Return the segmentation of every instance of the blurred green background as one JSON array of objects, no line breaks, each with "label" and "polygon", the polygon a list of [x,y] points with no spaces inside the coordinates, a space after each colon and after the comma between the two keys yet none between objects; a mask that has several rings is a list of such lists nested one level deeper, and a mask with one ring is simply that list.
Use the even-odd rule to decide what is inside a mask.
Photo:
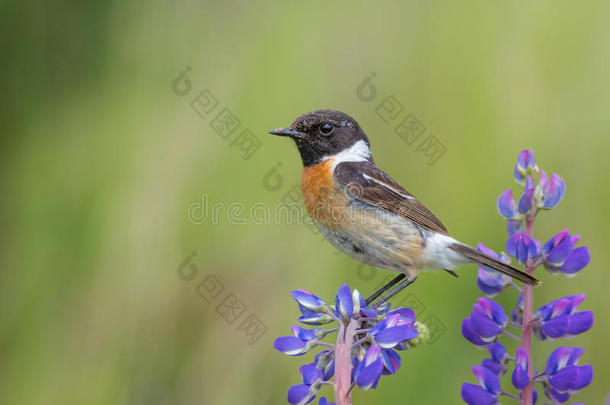
[{"label": "blurred green background", "polygon": [[[482,1],[463,5],[456,2],[270,2],[129,2],[22,2],[2,1],[2,89],[0,167],[0,402],[8,404],[283,404],[288,386],[298,382],[298,367],[305,359],[285,357],[271,348],[274,337],[286,334],[298,311],[289,295],[290,289],[305,288],[331,301],[339,285],[346,282],[368,295],[389,273],[367,269],[335,251],[305,225],[284,221],[256,224],[246,211],[230,222],[226,209],[232,203],[278,205],[298,182],[302,165],[292,142],[266,134],[270,128],[289,125],[297,115],[319,108],[340,109],[355,117],[370,136],[377,163],[428,205],[461,241],[503,249],[505,237],[504,223],[494,208],[498,193],[514,185],[512,171],[518,151],[532,146],[540,168],[559,173],[567,183],[567,196],[553,212],[540,215],[535,232],[543,241],[565,227],[579,234],[592,251],[592,263],[573,280],[540,273],[544,283],[535,293],[535,306],[568,294],[587,293],[582,308],[596,311],[594,330],[571,341],[535,344],[535,360],[541,369],[550,350],[562,344],[586,347],[581,363],[595,366],[595,381],[573,400],[601,404],[610,390],[608,268],[608,202],[610,198],[610,100],[608,15],[610,4],[545,1],[522,5]],[[478,295],[474,266],[466,266],[457,280],[443,273],[424,274],[404,297],[419,303],[422,317],[434,316],[446,331],[433,343],[406,353],[399,375],[384,378],[377,391],[354,393],[355,403],[458,403],[461,382],[475,382],[469,369],[485,356],[461,338],[459,327]],[[405,108],[400,117],[413,113],[423,125],[447,150],[431,167],[416,143],[408,146],[376,112],[377,105],[390,94]],[[225,204],[217,220],[189,221],[186,211],[206,195],[209,206]],[[225,107],[242,123],[226,140],[211,128],[212,119]],[[201,118],[190,105],[205,88],[219,103],[215,110]],[[247,160],[237,138],[246,127],[262,144]],[[368,102],[357,97],[356,88],[374,71],[375,100]],[[254,338],[240,328],[252,313],[268,329]],[[230,324],[221,304],[235,296],[244,312]],[[225,289],[207,303],[197,292],[220,281]],[[172,90],[172,81],[188,67],[187,82]],[[511,291],[498,298],[504,304],[513,303],[516,295]],[[178,276],[180,263],[183,271],[194,277],[188,282]]]}]

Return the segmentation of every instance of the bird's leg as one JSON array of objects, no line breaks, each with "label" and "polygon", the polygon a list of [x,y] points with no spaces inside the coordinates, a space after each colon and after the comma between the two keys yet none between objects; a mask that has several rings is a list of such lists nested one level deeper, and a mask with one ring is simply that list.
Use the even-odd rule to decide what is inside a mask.
[{"label": "bird's leg", "polygon": [[372,305],[373,308],[377,308],[382,304],[387,301],[396,294],[406,287],[411,284],[416,280],[417,276],[414,277],[403,281],[399,284],[399,285],[395,287],[380,298],[375,302]]},{"label": "bird's leg", "polygon": [[385,285],[379,289],[365,300],[366,304],[367,305],[368,305],[376,299],[382,294],[399,282],[406,277],[405,274],[401,273],[401,274],[397,276],[390,281]]}]

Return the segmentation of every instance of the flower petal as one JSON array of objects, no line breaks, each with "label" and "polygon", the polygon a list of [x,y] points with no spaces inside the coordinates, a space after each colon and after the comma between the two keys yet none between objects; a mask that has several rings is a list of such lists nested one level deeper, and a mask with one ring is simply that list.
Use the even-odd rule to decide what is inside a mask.
[{"label": "flower petal", "polygon": [[273,347],[277,350],[287,355],[295,356],[305,354],[308,350],[307,343],[300,339],[292,336],[288,336],[284,337],[279,337],[274,341]]},{"label": "flower petal", "polygon": [[546,258],[547,261],[556,265],[560,265],[569,257],[572,252],[574,248],[573,239],[569,235],[569,230],[564,230],[555,236],[544,245],[543,250],[547,249]]},{"label": "flower petal", "polygon": [[380,377],[382,373],[384,368],[382,359],[378,358],[377,360],[361,369],[356,378],[356,383],[362,390],[366,391],[375,386]]},{"label": "flower petal", "polygon": [[583,333],[589,330],[593,326],[594,320],[594,316],[592,311],[583,311],[573,314],[570,318],[570,323],[569,328],[567,334],[573,336]]},{"label": "flower petal", "polygon": [[399,354],[395,351],[391,349],[385,349],[381,351],[382,356],[382,360],[384,365],[384,374],[394,374],[401,366],[401,358]]},{"label": "flower petal", "polygon": [[293,325],[291,328],[294,337],[299,338],[299,339],[304,341],[308,341],[312,340],[316,338],[315,330],[306,329],[301,327],[297,325]]},{"label": "flower petal", "polygon": [[485,342],[478,334],[476,334],[472,328],[471,323],[469,318],[463,319],[461,330],[462,333],[465,338],[476,346],[483,347],[489,344],[489,342]]},{"label": "flower petal", "polygon": [[334,320],[329,314],[320,312],[316,312],[312,311],[300,306],[301,311],[303,315],[296,320],[309,325],[319,325],[331,322]]},{"label": "flower petal", "polygon": [[350,288],[346,283],[339,288],[335,301],[336,303],[336,309],[341,315],[345,319],[350,319],[354,312],[354,304],[353,299],[352,292]]},{"label": "flower petal", "polygon": [[521,326],[523,322],[523,314],[524,310],[523,301],[523,297],[520,293],[515,308],[515,309],[511,314],[511,319],[516,323]]},{"label": "flower petal", "polygon": [[309,310],[317,312],[322,311],[327,309],[325,302],[318,297],[308,291],[301,289],[291,291],[291,295],[299,305]]},{"label": "flower petal", "polygon": [[417,329],[411,327],[407,325],[402,325],[400,326],[390,327],[383,330],[378,333],[374,336],[374,341],[381,347],[386,349],[391,348],[395,346],[399,343],[417,337],[418,333]]},{"label": "flower petal", "polygon": [[483,267],[479,267],[478,272],[477,282],[477,286],[481,289],[482,292],[489,296],[493,296],[504,290],[509,284],[510,286],[511,279],[510,277],[496,271],[491,270],[487,270]]},{"label": "flower petal", "polygon": [[509,220],[506,224],[507,233],[510,237],[514,234],[522,231],[522,223],[521,221],[517,221]]},{"label": "flower petal", "polygon": [[491,359],[483,359],[481,365],[481,366],[485,367],[495,374],[495,375],[500,376],[502,375],[502,368],[501,364]]},{"label": "flower petal", "polygon": [[535,243],[527,234],[523,233],[516,233],[508,238],[506,245],[506,250],[508,254],[516,258],[519,262],[524,263],[526,262],[528,258],[534,258],[538,253],[538,248]]},{"label": "flower petal", "polygon": [[550,354],[545,368],[545,372],[549,375],[553,374],[567,366],[571,366],[576,364],[584,352],[584,348],[572,347],[559,347]]},{"label": "flower petal", "polygon": [[381,353],[382,351],[380,346],[376,345],[373,345],[368,348],[364,357],[357,366],[354,373],[356,382],[359,387],[365,391],[371,388],[375,388],[378,381],[384,369],[384,367]]},{"label": "flower petal", "polygon": [[497,403],[497,396],[494,395],[477,385],[468,383],[462,384],[461,393],[462,398],[467,404],[472,405],[492,405]]},{"label": "flower petal", "polygon": [[290,404],[296,405],[300,405],[305,404],[309,402],[313,399],[312,395],[310,399],[310,387],[303,384],[294,385],[289,388],[288,392],[287,399]]},{"label": "flower petal", "polygon": [[316,380],[321,379],[322,375],[321,371],[314,366],[309,364],[301,366],[300,371],[302,378],[303,383],[308,386],[313,384]]},{"label": "flower petal", "polygon": [[517,219],[519,216],[517,210],[517,204],[513,196],[512,189],[508,189],[500,195],[497,201],[497,208],[500,215],[506,219]]},{"label": "flower petal", "polygon": [[541,328],[545,335],[553,339],[561,337],[567,334],[569,330],[570,324],[570,315],[564,315],[542,322]]},{"label": "flower petal", "polygon": [[470,316],[470,320],[473,331],[478,335],[485,340],[486,339],[494,338],[499,335],[503,331],[503,327],[486,316],[478,312],[472,312]]},{"label": "flower petal", "polygon": [[497,376],[487,368],[480,366],[473,366],[472,371],[481,386],[491,393],[497,395],[501,392],[501,388],[499,380]]},{"label": "flower petal", "polygon": [[353,314],[358,314],[360,311],[361,303],[364,303],[364,307],[365,305],[366,307],[364,298],[361,296],[360,292],[356,289],[354,289],[352,293],[353,309]]},{"label": "flower petal", "polygon": [[511,377],[511,380],[514,386],[519,390],[523,390],[528,385],[530,380],[528,374],[528,365],[527,352],[525,348],[519,347],[516,352],[516,365]]},{"label": "flower petal", "polygon": [[528,169],[532,169],[537,168],[534,157],[534,153],[531,148],[527,149],[521,151],[518,156],[517,162],[517,166],[520,171],[527,171]]},{"label": "flower petal", "polygon": [[550,376],[549,377],[549,382],[555,390],[561,393],[567,392],[574,393],[579,390],[590,384],[593,378],[593,371],[592,366],[587,365],[585,366],[569,366],[564,368]]},{"label": "flower petal", "polygon": [[563,179],[559,176],[557,174],[553,173],[548,183],[543,191],[543,199],[541,205],[542,208],[549,209],[553,208],[560,202],[563,197],[565,193],[565,183]]},{"label": "flower petal", "polygon": [[404,307],[405,308],[400,308],[390,311],[386,314],[389,317],[393,315],[398,314],[400,315],[401,322],[398,323],[400,324],[403,322],[408,322],[413,323],[417,320],[416,319],[414,311],[410,308]]},{"label": "flower petal", "polygon": [[527,214],[530,212],[532,205],[534,194],[535,189],[534,184],[532,178],[528,174],[526,181],[525,190],[519,201],[518,206],[518,211],[523,214]]},{"label": "flower petal", "polygon": [[580,246],[582,247],[575,248],[570,255],[565,261],[559,268],[561,272],[567,275],[574,275],[588,265],[590,258],[589,249],[585,246]]},{"label": "flower petal", "polygon": [[501,362],[505,360],[508,356],[507,352],[503,345],[499,342],[495,342],[488,347],[488,351],[491,356],[492,359],[497,362]]},{"label": "flower petal", "polygon": [[487,298],[481,297],[477,299],[478,304],[473,305],[475,311],[483,313],[492,319],[503,327],[506,325],[508,319],[505,312],[503,307],[494,301]]},{"label": "flower petal", "polygon": [[548,388],[545,392],[545,393],[549,398],[560,403],[563,403],[568,401],[570,397],[570,393],[560,393],[557,391],[552,389],[548,390]]}]

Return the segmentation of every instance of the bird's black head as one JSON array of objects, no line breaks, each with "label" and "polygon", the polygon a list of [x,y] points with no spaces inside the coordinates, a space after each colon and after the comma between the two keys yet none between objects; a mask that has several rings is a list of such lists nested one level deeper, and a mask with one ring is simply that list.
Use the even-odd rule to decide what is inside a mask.
[{"label": "bird's black head", "polygon": [[332,156],[351,147],[359,141],[365,141],[367,149],[370,145],[367,137],[354,119],[344,113],[332,110],[318,110],[300,116],[287,128],[280,128],[270,131],[271,134],[291,137],[295,142],[301,155],[304,166],[310,166],[320,162],[323,158]]}]

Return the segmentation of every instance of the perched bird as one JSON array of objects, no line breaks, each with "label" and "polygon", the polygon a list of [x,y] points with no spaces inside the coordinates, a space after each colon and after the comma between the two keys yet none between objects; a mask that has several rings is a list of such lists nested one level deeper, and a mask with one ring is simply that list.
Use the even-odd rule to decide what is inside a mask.
[{"label": "perched bird", "polygon": [[368,300],[374,299],[393,285],[404,279],[390,296],[414,281],[420,270],[433,269],[444,269],[455,275],[453,271],[458,265],[473,262],[508,275],[527,284],[535,285],[539,283],[535,278],[516,268],[484,254],[453,238],[439,219],[410,193],[387,174],[376,166],[371,153],[369,139],[356,121],[345,113],[331,110],[319,110],[299,116],[290,127],[271,130],[271,134],[290,137],[295,141],[304,166],[301,182],[301,188],[306,209],[314,222],[325,237],[334,247],[351,257],[368,265],[400,272],[399,276]]}]

